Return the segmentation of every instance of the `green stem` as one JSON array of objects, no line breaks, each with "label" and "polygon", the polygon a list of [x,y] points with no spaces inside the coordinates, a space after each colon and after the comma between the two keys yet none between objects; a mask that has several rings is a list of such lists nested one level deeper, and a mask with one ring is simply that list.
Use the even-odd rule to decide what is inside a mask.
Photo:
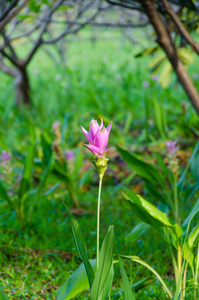
[{"label": "green stem", "polygon": [[102,183],[103,175],[101,174],[99,174],[99,185],[98,200],[97,215],[97,268],[98,270],[99,262],[99,238],[100,222],[100,205],[101,191]]},{"label": "green stem", "polygon": [[194,295],[196,300],[197,296],[197,292],[198,280],[199,266],[199,241],[198,244],[197,253],[196,266],[195,275],[195,279],[194,286],[195,284],[194,290]]},{"label": "green stem", "polygon": [[178,276],[177,283],[178,281],[181,273],[182,263],[182,250],[180,245],[178,242],[177,260],[178,264],[177,267],[178,265]]},{"label": "green stem", "polygon": [[175,203],[174,212],[175,222],[179,224],[180,226],[179,213],[178,202],[177,187],[177,177],[178,176],[174,175],[174,205]]}]

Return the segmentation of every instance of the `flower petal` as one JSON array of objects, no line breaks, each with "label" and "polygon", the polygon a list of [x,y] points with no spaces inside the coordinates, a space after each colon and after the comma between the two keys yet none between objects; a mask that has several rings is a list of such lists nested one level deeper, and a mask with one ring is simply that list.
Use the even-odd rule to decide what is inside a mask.
[{"label": "flower petal", "polygon": [[104,151],[108,143],[108,140],[109,136],[107,131],[105,127],[102,128],[102,129],[97,132],[94,142],[94,145],[98,147],[102,153]]},{"label": "flower petal", "polygon": [[108,125],[106,129],[108,133],[108,135],[109,135],[111,128],[112,124],[112,120],[109,125]]},{"label": "flower petal", "polygon": [[90,124],[89,133],[93,141],[94,141],[94,139],[99,129],[99,126],[96,120],[92,119]]},{"label": "flower petal", "polygon": [[94,142],[91,136],[90,132],[88,132],[81,126],[80,126],[84,135],[88,141],[89,143],[93,144]]},{"label": "flower petal", "polygon": [[89,145],[85,144],[84,146],[88,148],[96,157],[98,157],[102,155],[102,153],[99,148],[93,145]]},{"label": "flower petal", "polygon": [[103,127],[103,119],[101,117],[101,123],[99,127],[100,131]]}]

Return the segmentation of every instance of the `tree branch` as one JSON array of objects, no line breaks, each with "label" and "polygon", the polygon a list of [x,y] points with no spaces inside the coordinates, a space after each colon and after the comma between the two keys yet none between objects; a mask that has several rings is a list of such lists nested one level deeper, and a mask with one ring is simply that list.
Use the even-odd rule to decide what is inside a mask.
[{"label": "tree branch", "polygon": [[167,31],[163,22],[155,6],[155,1],[147,0],[141,0],[142,4],[149,19],[156,32],[158,39],[157,41],[165,52],[169,60],[172,65],[175,72],[178,78],[185,90],[189,98],[198,114],[199,114],[199,96],[196,89],[187,72],[182,62],[177,55],[175,48],[172,42],[171,37]]},{"label": "tree branch", "polygon": [[121,6],[121,7],[133,10],[135,10],[143,12],[145,11],[141,8],[136,6],[131,6],[123,3],[117,2],[115,2],[111,0],[108,0],[106,1],[112,5]]},{"label": "tree branch", "polygon": [[7,74],[13,77],[16,77],[18,74],[16,69],[12,68],[11,67],[4,64],[1,58],[0,61],[0,70],[1,70]]},{"label": "tree branch", "polygon": [[16,54],[11,44],[10,43],[10,42],[7,36],[6,35],[4,30],[3,29],[1,33],[4,39],[4,44],[5,42],[4,49],[7,45],[10,50],[14,59],[18,59],[17,58]]},{"label": "tree branch", "polygon": [[29,0],[24,0],[24,2],[14,10],[13,10],[11,14],[0,23],[0,31],[4,28],[7,23],[10,22],[11,19],[16,15],[28,4]]},{"label": "tree branch", "polygon": [[196,42],[194,40],[186,29],[183,25],[179,18],[178,17],[172,9],[172,8],[168,2],[166,1],[168,0],[161,0],[165,7],[167,13],[171,18],[173,22],[174,22],[178,29],[180,34],[184,37],[185,40],[191,45],[193,50],[199,55],[199,44]]},{"label": "tree branch", "polygon": [[[122,23],[118,23],[100,22],[96,22],[86,21],[83,23],[82,23],[75,21],[70,21],[72,22],[66,21],[60,21],[51,19],[51,20],[48,21],[51,23],[60,24],[75,25],[82,26],[80,27],[87,25],[103,27],[116,27],[120,28],[120,27],[124,28],[133,27],[144,27],[148,25],[149,23],[148,21],[143,23],[136,23],[138,24],[132,23],[128,23],[126,24]],[[42,19],[41,21],[45,20],[46,19]],[[21,38],[23,35],[22,33]]]},{"label": "tree branch", "polygon": [[[46,21],[42,28],[38,38],[33,47],[28,56],[24,62],[27,65],[30,61],[35,53],[39,47],[43,42],[42,38],[44,33],[45,33],[49,23],[49,21]],[[50,10],[48,14],[47,19],[51,19],[52,13],[53,15],[54,11],[56,11],[57,8],[62,4],[63,0],[59,0],[55,2],[55,3]]]},{"label": "tree branch", "polygon": [[10,12],[17,4],[19,0],[13,0],[10,4],[5,10],[0,17],[0,22],[5,19],[5,18]]},{"label": "tree branch", "polygon": [[9,61],[17,67],[19,67],[18,61],[17,61],[12,57],[7,54],[4,50],[4,48],[0,48],[0,53],[2,53],[2,55],[8,59],[9,60],[11,60]]}]

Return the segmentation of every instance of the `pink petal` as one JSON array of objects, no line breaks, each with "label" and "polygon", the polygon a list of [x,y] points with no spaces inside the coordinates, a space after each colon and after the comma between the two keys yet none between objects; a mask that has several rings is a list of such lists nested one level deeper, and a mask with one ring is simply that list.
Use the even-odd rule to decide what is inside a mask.
[{"label": "pink petal", "polygon": [[99,148],[93,145],[89,145],[85,144],[84,146],[86,146],[94,155],[98,157],[102,155],[102,153]]},{"label": "pink petal", "polygon": [[94,138],[96,135],[99,129],[99,126],[96,120],[92,119],[90,125],[89,132],[92,139],[93,141],[94,139]]},{"label": "pink petal", "polygon": [[88,141],[89,143],[93,144],[94,142],[91,136],[90,132],[88,132],[81,126],[80,126],[84,135]]},{"label": "pink petal", "polygon": [[108,143],[108,140],[109,136],[107,131],[105,127],[102,128],[102,129],[97,132],[94,142],[94,145],[98,147],[101,151],[102,152],[104,151]]},{"label": "pink petal", "polygon": [[101,130],[103,127],[103,119],[101,117],[101,123],[99,129]]},{"label": "pink petal", "polygon": [[106,129],[108,133],[108,135],[109,135],[111,128],[112,124],[112,120],[109,125],[108,125]]}]

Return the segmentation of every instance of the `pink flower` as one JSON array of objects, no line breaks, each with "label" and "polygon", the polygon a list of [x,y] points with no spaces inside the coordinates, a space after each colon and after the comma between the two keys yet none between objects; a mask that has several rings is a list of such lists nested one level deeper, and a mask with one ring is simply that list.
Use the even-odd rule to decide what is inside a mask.
[{"label": "pink flower", "polygon": [[158,76],[157,74],[154,74],[152,77],[153,80],[156,81],[157,81],[159,77]]},{"label": "pink flower", "polygon": [[167,148],[168,152],[168,153],[173,154],[180,148],[178,147],[176,147],[177,141],[173,141],[169,140],[165,142],[165,146],[166,145],[168,149]]},{"label": "pink flower", "polygon": [[11,160],[11,153],[9,153],[4,150],[2,150],[2,153],[0,157],[2,162],[3,160],[5,162]]},{"label": "pink flower", "polygon": [[60,128],[61,124],[57,119],[52,125],[52,128],[56,130],[56,129]]},{"label": "pink flower", "polygon": [[106,129],[103,125],[103,121],[101,118],[101,122],[100,127],[98,124],[96,120],[92,119],[90,125],[89,132],[88,132],[81,126],[82,131],[86,138],[90,144],[86,144],[85,146],[97,157],[101,157],[105,154],[104,153],[109,151],[110,150],[106,149],[108,142],[110,130],[111,130],[112,122],[112,120]]},{"label": "pink flower", "polygon": [[147,81],[144,81],[142,84],[144,85],[142,86],[146,88],[149,87],[149,82]]},{"label": "pink flower", "polygon": [[75,157],[73,152],[71,151],[66,151],[65,153],[65,157],[67,161],[74,160]]}]

